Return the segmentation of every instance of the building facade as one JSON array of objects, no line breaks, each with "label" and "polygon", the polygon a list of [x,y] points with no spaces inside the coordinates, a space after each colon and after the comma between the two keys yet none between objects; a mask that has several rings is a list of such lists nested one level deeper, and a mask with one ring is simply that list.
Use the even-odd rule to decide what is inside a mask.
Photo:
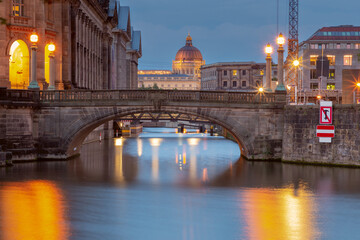
[{"label": "building facade", "polygon": [[6,24],[0,25],[0,61],[0,87],[4,87],[16,89],[27,89],[30,81],[31,59],[30,49],[32,44],[29,38],[32,33],[37,33],[39,41],[35,44],[37,48],[36,67],[37,81],[40,89],[46,89],[49,85],[49,52],[47,47],[50,43],[54,43],[56,47],[55,54],[55,89],[102,89],[133,88],[137,87],[137,61],[141,56],[141,35],[139,31],[133,31],[130,24],[130,11],[128,7],[124,7],[116,0],[73,0],[69,1],[61,0],[35,0],[31,1],[19,0],[3,0],[0,6],[0,16],[6,20]]},{"label": "building facade", "polygon": [[145,88],[153,87],[154,85],[162,89],[192,90],[200,90],[201,84],[201,74],[200,67],[205,64],[200,50],[193,46],[192,42],[192,38],[189,33],[186,39],[185,46],[179,49],[172,64],[172,71],[166,70],[142,70],[138,71],[138,88],[146,87]]},{"label": "building facade", "polygon": [[252,90],[264,85],[263,82],[264,82],[265,70],[266,66],[265,63],[245,62],[225,62],[221,63],[217,63],[201,66],[201,90]]},{"label": "building facade", "polygon": [[[299,77],[299,85],[302,90],[313,90],[317,89],[324,90],[342,90],[343,70],[360,69],[360,26],[344,25],[340,26],[328,27],[324,27],[315,32],[311,37],[299,45],[299,55],[301,62]],[[327,57],[329,61],[329,75],[320,81],[316,74],[316,61],[317,57],[322,55]]]},{"label": "building facade", "polygon": [[190,75],[182,74],[175,74],[170,71],[162,70],[141,70],[138,74],[138,78],[139,88],[154,88],[165,89],[169,90],[173,89],[182,90],[200,90],[200,84],[199,80]]}]

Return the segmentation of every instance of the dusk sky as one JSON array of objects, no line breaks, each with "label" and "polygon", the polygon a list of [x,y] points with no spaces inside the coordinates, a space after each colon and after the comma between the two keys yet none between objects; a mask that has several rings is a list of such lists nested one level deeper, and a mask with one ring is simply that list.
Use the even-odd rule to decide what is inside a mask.
[{"label": "dusk sky", "polygon": [[[180,1],[166,0],[121,0],[121,6],[130,6],[131,12],[131,23],[135,30],[142,30],[142,45],[143,55],[139,62],[139,69],[170,69],[178,49],[185,45],[185,39],[189,31],[193,39],[193,45],[200,50],[207,64],[218,62],[245,61],[265,62],[264,46],[269,42],[274,46],[277,29],[277,0],[184,0]],[[307,40],[317,29],[325,26],[346,25],[360,25],[360,0],[299,0],[299,41]],[[288,0],[279,0],[279,31],[288,35]],[[275,59],[276,54],[272,54]]]}]

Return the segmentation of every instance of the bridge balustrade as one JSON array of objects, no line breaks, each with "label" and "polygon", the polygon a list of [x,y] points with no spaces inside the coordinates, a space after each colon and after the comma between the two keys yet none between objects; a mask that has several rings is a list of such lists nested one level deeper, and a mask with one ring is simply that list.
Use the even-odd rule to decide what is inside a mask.
[{"label": "bridge balustrade", "polygon": [[148,101],[159,100],[159,99],[167,101],[190,101],[209,102],[232,103],[249,104],[276,103],[278,94],[274,93],[266,93],[261,94],[254,92],[241,92],[207,91],[191,91],[169,90],[66,90],[44,91],[14,90],[4,89],[0,89],[0,99],[3,100],[19,101],[48,102],[75,101],[122,101],[126,100],[137,101]]}]

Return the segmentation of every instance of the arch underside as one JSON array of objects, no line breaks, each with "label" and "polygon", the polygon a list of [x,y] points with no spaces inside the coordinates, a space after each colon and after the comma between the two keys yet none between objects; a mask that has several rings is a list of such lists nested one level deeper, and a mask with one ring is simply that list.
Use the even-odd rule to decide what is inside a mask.
[{"label": "arch underside", "polygon": [[210,111],[204,111],[199,108],[194,109],[190,108],[168,107],[164,107],[162,110],[138,108],[128,108],[124,109],[118,108],[107,108],[108,111],[104,111],[97,110],[98,113],[103,113],[98,115],[94,114],[85,114],[81,117],[73,121],[66,130],[62,138],[63,139],[61,148],[65,150],[68,157],[79,153],[80,147],[85,138],[97,127],[111,120],[126,119],[139,119],[160,120],[163,116],[162,120],[177,121],[187,121],[205,123],[211,123],[219,125],[226,129],[229,133],[233,135],[239,146],[241,153],[246,158],[253,147],[251,141],[252,134],[245,128],[240,128],[239,123],[225,114],[218,116]]}]

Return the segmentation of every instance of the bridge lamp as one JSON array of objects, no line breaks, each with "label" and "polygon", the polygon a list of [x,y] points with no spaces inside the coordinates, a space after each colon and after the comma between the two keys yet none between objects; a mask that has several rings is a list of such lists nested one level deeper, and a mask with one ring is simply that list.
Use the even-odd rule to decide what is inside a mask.
[{"label": "bridge lamp", "polygon": [[30,36],[30,42],[32,43],[31,50],[31,81],[29,86],[28,89],[37,90],[39,90],[39,86],[37,82],[36,71],[36,65],[37,61],[36,54],[37,48],[36,43],[38,42],[39,38],[35,31]]},{"label": "bridge lamp", "polygon": [[54,43],[50,43],[48,46],[49,54],[49,85],[48,90],[55,90],[55,57],[54,52],[56,48]]},{"label": "bridge lamp", "polygon": [[283,35],[281,34],[283,33],[280,33],[277,39],[277,43],[281,48],[283,44],[284,46],[285,42],[285,39]]},{"label": "bridge lamp", "polygon": [[271,53],[272,55],[273,50],[272,46],[268,43],[265,48],[265,53],[268,54],[266,55],[270,57]]},{"label": "bridge lamp", "polygon": [[317,95],[317,99],[320,100],[322,98],[321,95]]},{"label": "bridge lamp", "polygon": [[284,65],[284,50],[283,46],[285,43],[285,39],[281,32],[277,38],[277,43],[279,46],[278,51],[277,49],[278,55],[278,72],[277,70],[278,76],[278,83],[279,83],[276,88],[276,92],[277,91],[285,92],[286,90],[284,84],[284,78],[283,74],[284,68],[283,63]]},{"label": "bridge lamp", "polygon": [[267,89],[267,91],[271,91],[271,63],[272,61],[271,54],[273,51],[273,49],[269,43],[268,43],[265,48],[265,53],[267,54],[266,59],[266,80],[265,84]]},{"label": "bridge lamp", "polygon": [[360,88],[360,82],[358,82],[357,81],[356,86]]},{"label": "bridge lamp", "polygon": [[30,41],[34,44],[32,45],[36,45],[37,41],[38,43],[39,38],[37,34],[35,33],[37,32],[33,32],[30,36]]},{"label": "bridge lamp", "polygon": [[259,93],[263,93],[264,92],[264,88],[262,87],[261,87],[258,89]]},{"label": "bridge lamp", "polygon": [[287,85],[287,89],[290,91],[291,90],[291,86],[289,85]]}]

